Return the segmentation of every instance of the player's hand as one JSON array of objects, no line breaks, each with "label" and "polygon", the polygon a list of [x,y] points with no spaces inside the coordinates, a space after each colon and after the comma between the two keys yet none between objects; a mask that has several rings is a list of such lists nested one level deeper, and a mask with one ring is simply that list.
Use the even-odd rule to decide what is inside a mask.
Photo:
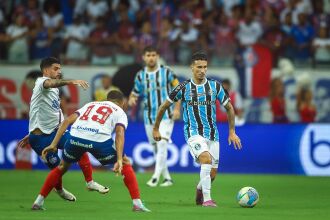
[{"label": "player's hand", "polygon": [[129,96],[128,105],[132,107],[132,106],[136,106],[138,98],[138,97],[132,94]]},{"label": "player's hand", "polygon": [[42,152],[42,157],[45,161],[46,159],[46,155],[50,152],[56,152],[57,151],[57,147],[52,145],[49,145],[49,146],[45,148]]},{"label": "player's hand", "polygon": [[232,142],[234,144],[234,148],[240,150],[242,147],[240,138],[236,135],[234,131],[230,132],[229,133],[228,142],[230,146]]},{"label": "player's hand", "polygon": [[29,135],[26,135],[24,138],[18,141],[17,146],[19,148],[25,148],[29,143]]},{"label": "player's hand", "polygon": [[181,114],[180,110],[175,110],[174,108],[173,115],[173,120],[177,120],[180,119]]},{"label": "player's hand", "polygon": [[114,166],[113,170],[116,174],[117,172],[117,177],[120,173],[121,174],[123,166],[122,160],[120,159],[119,161],[118,159]]},{"label": "player's hand", "polygon": [[81,80],[73,80],[73,84],[81,87],[85,90],[89,87],[89,83],[87,81]]},{"label": "player's hand", "polygon": [[162,137],[161,136],[160,131],[159,133],[159,129],[157,129],[153,128],[153,137],[155,141],[160,141]]}]

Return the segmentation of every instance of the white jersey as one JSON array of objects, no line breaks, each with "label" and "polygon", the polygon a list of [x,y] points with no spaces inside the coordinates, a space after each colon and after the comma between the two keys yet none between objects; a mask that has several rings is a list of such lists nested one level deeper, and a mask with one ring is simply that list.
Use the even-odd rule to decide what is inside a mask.
[{"label": "white jersey", "polygon": [[59,88],[52,88],[46,89],[43,85],[46,80],[51,78],[45,77],[40,77],[36,80],[31,99],[29,115],[29,132],[31,132],[37,128],[39,128],[43,133],[48,134],[52,133],[59,125],[63,120],[63,114],[60,105]]},{"label": "white jersey", "polygon": [[117,105],[112,102],[108,101],[103,101],[101,102],[91,102],[87,104],[80,109],[75,112],[79,114],[78,119],[74,123],[71,128],[70,135],[76,137],[81,138],[92,141],[99,142],[103,142],[111,138],[116,126],[119,125],[123,126],[126,130],[128,123],[127,114]]}]

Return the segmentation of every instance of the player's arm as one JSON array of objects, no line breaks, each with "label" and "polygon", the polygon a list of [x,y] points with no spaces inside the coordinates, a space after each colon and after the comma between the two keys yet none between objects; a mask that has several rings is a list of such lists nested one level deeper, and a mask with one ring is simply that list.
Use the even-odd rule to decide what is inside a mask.
[{"label": "player's arm", "polygon": [[137,103],[137,101],[142,89],[142,80],[140,72],[136,75],[134,82],[134,85],[133,89],[130,94],[129,96],[128,105],[131,106],[135,106]]},{"label": "player's arm", "polygon": [[61,123],[59,129],[58,129],[56,134],[51,144],[42,151],[42,157],[45,157],[48,152],[51,151],[55,152],[57,150],[57,146],[62,136],[69,126],[70,125],[71,125],[77,120],[79,116],[78,113],[73,113],[75,114],[72,114]]},{"label": "player's arm", "polygon": [[229,135],[228,139],[229,145],[232,143],[234,144],[234,148],[237,149],[241,149],[242,146],[239,137],[236,135],[235,130],[235,114],[234,109],[231,103],[230,104],[229,100],[225,106],[225,108],[227,113],[229,128]]},{"label": "player's arm", "polygon": [[29,135],[28,133],[25,137],[18,141],[17,146],[17,148],[25,148],[29,143]]},{"label": "player's arm", "polygon": [[[173,113],[173,120],[178,120],[180,118],[181,112],[181,100],[179,100],[175,103]],[[171,84],[171,88],[175,88],[176,87],[180,84],[178,79],[175,74],[172,73],[171,76],[172,79]]]},{"label": "player's arm", "polygon": [[115,130],[116,135],[115,142],[116,149],[117,155],[117,166],[115,172],[121,173],[122,167],[123,156],[123,152],[125,137],[125,128],[123,125],[119,124],[117,124]]},{"label": "player's arm", "polygon": [[169,100],[167,100],[163,102],[159,108],[156,119],[153,129],[153,136],[156,141],[160,141],[161,140],[161,136],[159,130],[159,126],[165,112],[172,104]]},{"label": "player's arm", "polygon": [[48,79],[44,81],[43,86],[46,89],[52,88],[56,88],[71,84],[79,86],[83,88],[83,89],[87,89],[89,86],[88,82],[83,80],[76,80],[58,79]]}]

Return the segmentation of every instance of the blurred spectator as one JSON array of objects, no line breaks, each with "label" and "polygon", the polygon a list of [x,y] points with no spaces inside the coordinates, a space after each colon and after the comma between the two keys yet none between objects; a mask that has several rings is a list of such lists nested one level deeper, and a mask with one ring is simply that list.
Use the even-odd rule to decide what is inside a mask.
[{"label": "blurred spectator", "polygon": [[284,85],[281,79],[279,78],[274,78],[271,83],[270,101],[271,109],[273,116],[273,122],[276,123],[287,123],[288,121],[285,110],[286,110],[286,106],[284,96]]},{"label": "blurred spectator", "polygon": [[[230,80],[226,79],[224,79],[223,81],[222,79],[222,84],[223,88],[227,91],[230,99],[230,101],[234,108],[236,118],[235,121],[243,121],[243,115],[244,111],[243,106],[243,100],[241,95],[238,91],[232,90],[231,84]],[[217,121],[226,122],[227,120],[227,114],[225,109],[221,106],[219,101],[217,101],[216,104],[216,119]]]},{"label": "blurred spectator", "polygon": [[63,31],[64,23],[63,16],[60,12],[60,6],[59,2],[55,1],[51,1],[49,0],[44,2],[44,8],[45,12],[42,14],[43,18],[44,26],[52,31],[53,35],[53,40],[51,46],[51,52],[52,56],[57,57],[59,57],[62,49],[62,43]]},{"label": "blurred spectator", "polygon": [[92,22],[93,23],[95,23],[97,18],[100,17],[104,17],[108,11],[109,9],[107,2],[106,2],[102,0],[90,0],[87,4],[86,8],[87,16],[88,16],[88,20]]},{"label": "blurred spectator", "polygon": [[134,45],[137,51],[135,53],[137,54],[136,61],[141,62],[142,62],[141,54],[142,54],[144,48],[149,45],[155,45],[156,41],[156,40],[152,34],[151,23],[148,21],[144,21],[141,28],[140,33],[137,34],[133,39]]},{"label": "blurred spectator", "polygon": [[65,62],[69,64],[85,64],[87,63],[88,53],[89,51],[87,46],[86,45],[87,39],[89,35],[90,31],[88,27],[82,21],[82,17],[80,16],[76,16],[73,21],[73,24],[67,27],[66,30],[64,41],[66,45]]},{"label": "blurred spectator", "polygon": [[162,58],[167,61],[166,62],[170,63],[174,63],[174,58],[173,49],[171,48],[171,44],[170,39],[173,32],[174,31],[173,26],[171,19],[167,18],[163,18],[161,22],[161,28],[158,37],[157,47],[162,55]]},{"label": "blurred spectator", "polygon": [[133,23],[129,20],[128,14],[128,10],[129,9],[125,8],[120,12],[120,20],[118,30],[116,33],[116,42],[118,47],[115,58],[117,65],[124,65],[129,64],[134,62],[134,48],[133,39],[135,31],[135,28]]},{"label": "blurred spectator", "polygon": [[107,28],[105,22],[104,18],[100,17],[96,19],[96,25],[95,29],[91,32],[87,41],[89,43],[91,51],[91,64],[96,65],[109,65],[113,63],[113,52],[114,44],[115,40],[114,37]]},{"label": "blurred spectator", "polygon": [[321,27],[328,27],[330,24],[330,14],[326,13],[324,10],[324,1],[322,0],[318,0],[320,1],[312,1],[314,10],[313,14],[311,16],[312,23],[313,27],[316,29],[317,33]]},{"label": "blurred spectator", "polygon": [[27,3],[27,7],[24,11],[25,18],[28,26],[31,27],[41,16],[41,12],[39,6],[39,1],[37,0],[28,0]]},{"label": "blurred spectator", "polygon": [[313,41],[313,45],[312,43],[314,54],[314,61],[317,63],[330,63],[330,39],[328,33],[328,29],[325,27],[321,27],[319,30],[318,38],[317,36]]},{"label": "blurred spectator", "polygon": [[6,30],[6,36],[4,39],[5,41],[10,43],[8,51],[8,61],[11,63],[27,63],[29,59],[28,50],[27,36],[28,34],[28,28],[24,23],[24,19],[23,15],[20,15],[15,18],[15,23],[10,25]]},{"label": "blurred spectator", "polygon": [[51,50],[50,46],[53,38],[53,35],[50,29],[45,28],[43,24],[43,20],[40,16],[35,22],[33,26],[31,27],[34,28],[30,31],[31,49],[30,53],[31,55],[31,59],[33,60],[37,60],[41,59],[45,57],[49,57],[51,54]]},{"label": "blurred spectator", "polygon": [[297,109],[299,113],[300,117],[300,121],[304,123],[310,123],[315,122],[316,112],[316,108],[315,106],[312,102],[313,99],[313,95],[312,91],[308,88],[302,88],[298,91],[297,98]]},{"label": "blurred spectator", "polygon": [[199,33],[197,29],[193,27],[193,26],[188,18],[183,18],[182,20],[178,20],[174,21],[177,22],[177,26],[174,30],[170,37],[173,46],[172,47],[174,50],[174,54],[176,55],[175,60],[180,63],[183,64],[188,64],[190,59],[190,55],[194,49],[195,43],[198,37]]},{"label": "blurred spectator", "polygon": [[215,43],[215,47],[214,56],[212,57],[214,65],[214,62],[221,64],[227,61],[231,62],[232,61],[236,46],[233,27],[229,25],[228,20],[225,14],[223,13],[219,13],[215,18],[215,24],[216,22],[215,31],[215,40],[214,38]]},{"label": "blurred spectator", "polygon": [[298,16],[299,20],[299,24],[292,27],[292,37],[293,35],[295,46],[294,44],[295,52],[294,56],[296,60],[301,60],[303,61],[309,58],[311,58],[311,45],[314,35],[314,28],[308,23],[306,19],[307,19],[306,14],[302,13],[301,12]]},{"label": "blurred spectator", "polygon": [[238,29],[236,35],[237,38],[240,44],[240,45],[247,46],[255,44],[261,36],[263,32],[262,28],[259,22],[255,19],[254,15],[250,10],[246,10],[244,20],[239,23]]},{"label": "blurred spectator", "polygon": [[101,83],[102,87],[97,89],[96,90],[94,94],[94,100],[97,101],[106,101],[107,99],[107,95],[110,91],[115,90],[120,90],[117,87],[112,85],[112,78],[109,76],[105,74],[104,74],[101,79]]}]

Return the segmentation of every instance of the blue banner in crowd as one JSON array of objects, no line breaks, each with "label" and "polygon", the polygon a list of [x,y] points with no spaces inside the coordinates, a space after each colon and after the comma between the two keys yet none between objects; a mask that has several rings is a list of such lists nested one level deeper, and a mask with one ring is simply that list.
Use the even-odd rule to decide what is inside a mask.
[{"label": "blue banner in crowd", "polygon": [[[271,124],[249,124],[235,128],[243,143],[243,149],[239,151],[228,145],[228,126],[224,124],[218,125],[220,136],[220,161],[219,172],[242,173],[268,173],[319,175],[330,176],[330,124],[312,124],[308,125],[298,124],[279,125]],[[143,123],[135,123],[131,122],[126,133],[125,152],[134,162],[135,166],[140,170],[150,169],[154,164],[153,151],[152,146],[148,144]],[[2,120],[0,123],[1,130],[0,135],[0,169],[13,169],[15,166],[15,150],[17,141],[27,134],[28,122],[24,120]],[[172,139],[173,142],[169,145],[168,165],[172,172],[195,172],[199,171],[199,166],[193,160],[189,152],[189,149],[184,139],[182,121],[175,124]],[[36,154],[32,154],[31,161],[33,169],[46,169]],[[92,157],[92,163],[96,165],[98,164]]]}]

